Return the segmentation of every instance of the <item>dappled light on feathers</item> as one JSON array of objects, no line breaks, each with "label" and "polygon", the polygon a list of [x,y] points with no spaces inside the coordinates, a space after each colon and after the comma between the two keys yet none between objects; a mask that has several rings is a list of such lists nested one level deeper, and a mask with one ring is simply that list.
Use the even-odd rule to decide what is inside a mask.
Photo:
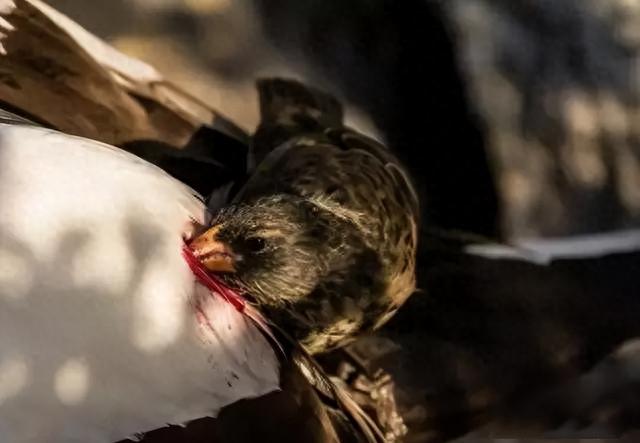
[{"label": "dappled light on feathers", "polygon": [[[217,413],[221,408],[240,399],[262,395],[278,388],[278,363],[270,343],[234,307],[199,284],[181,254],[185,225],[190,220],[205,223],[205,207],[193,191],[157,168],[111,146],[35,127],[0,124],[0,269],[8,263],[15,273],[0,272],[0,431],[3,441],[29,441],[41,443],[116,441],[136,433]],[[191,303],[201,292],[205,291],[210,302],[206,306],[213,330],[203,330],[199,324]]]}]

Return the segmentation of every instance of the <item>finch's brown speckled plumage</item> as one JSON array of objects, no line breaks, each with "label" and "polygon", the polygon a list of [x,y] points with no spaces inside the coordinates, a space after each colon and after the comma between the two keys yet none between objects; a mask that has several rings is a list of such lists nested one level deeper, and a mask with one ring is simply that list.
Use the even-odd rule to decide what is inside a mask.
[{"label": "finch's brown speckled plumage", "polygon": [[253,151],[257,168],[231,205],[215,216],[216,239],[225,245],[225,254],[233,254],[236,272],[224,275],[228,282],[245,290],[271,319],[294,335],[311,352],[316,353],[345,344],[358,333],[378,327],[388,319],[414,290],[414,273],[419,209],[416,194],[402,167],[390,151],[376,141],[343,126],[341,105],[332,97],[293,81],[276,79],[259,81],[262,121],[254,137]]}]

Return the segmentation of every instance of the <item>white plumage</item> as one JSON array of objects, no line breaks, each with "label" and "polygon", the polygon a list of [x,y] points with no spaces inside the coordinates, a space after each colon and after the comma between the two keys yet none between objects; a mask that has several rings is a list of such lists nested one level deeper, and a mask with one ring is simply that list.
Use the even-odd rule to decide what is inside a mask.
[{"label": "white plumage", "polygon": [[[180,253],[190,218],[205,223],[205,207],[193,191],[152,165],[109,145],[32,126],[0,124],[0,434],[2,442],[110,442],[140,432],[205,416],[238,399],[261,395],[278,388],[278,362],[271,346],[251,322],[226,302],[198,284]],[[202,327],[191,304],[198,296],[212,328]]]}]

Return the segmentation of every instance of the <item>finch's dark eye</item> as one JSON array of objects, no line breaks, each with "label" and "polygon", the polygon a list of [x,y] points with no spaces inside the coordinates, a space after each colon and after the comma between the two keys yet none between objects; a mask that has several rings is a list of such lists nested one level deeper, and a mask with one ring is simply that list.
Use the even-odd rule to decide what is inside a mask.
[{"label": "finch's dark eye", "polygon": [[259,252],[265,249],[266,245],[266,242],[264,238],[260,237],[250,237],[246,239],[245,245],[249,252],[255,252],[253,253]]}]

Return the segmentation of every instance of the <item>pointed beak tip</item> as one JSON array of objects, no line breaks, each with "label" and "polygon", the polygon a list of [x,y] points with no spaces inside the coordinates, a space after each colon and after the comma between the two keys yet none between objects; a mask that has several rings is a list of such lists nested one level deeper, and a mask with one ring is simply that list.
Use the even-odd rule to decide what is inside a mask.
[{"label": "pointed beak tip", "polygon": [[219,227],[213,227],[193,240],[189,245],[195,257],[211,272],[223,272],[230,273],[235,272],[235,256],[228,244],[219,240],[216,235],[219,230]]}]

